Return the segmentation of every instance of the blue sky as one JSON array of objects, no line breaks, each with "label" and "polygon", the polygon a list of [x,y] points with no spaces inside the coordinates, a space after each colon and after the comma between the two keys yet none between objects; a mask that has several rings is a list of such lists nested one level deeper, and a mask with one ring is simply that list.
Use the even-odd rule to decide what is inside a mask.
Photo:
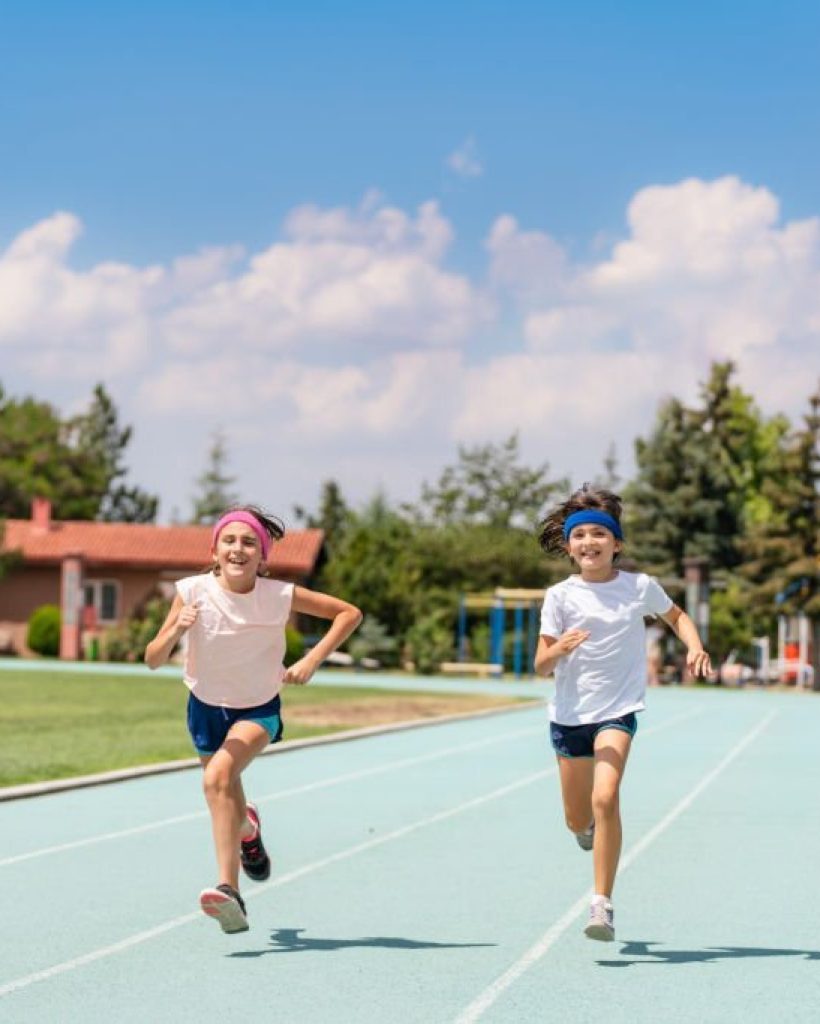
[{"label": "blue sky", "polygon": [[[168,3],[3,3],[0,41],[0,379],[9,393],[35,393],[70,411],[84,403],[96,378],[104,380],[134,428],[133,479],[163,496],[163,514],[186,513],[212,430],[223,427],[242,495],[287,510],[293,502],[311,505],[321,480],[334,475],[356,501],[380,486],[399,499],[413,496],[463,444],[498,439],[518,428],[527,455],[577,479],[595,472],[611,440],[628,470],[634,435],[647,431],[670,380],[689,398],[713,358],[733,357],[764,408],[797,416],[817,374],[820,184],[820,7],[807,3],[624,4],[484,3],[432,5]],[[237,378],[226,389],[227,356],[245,349],[262,391]],[[584,428],[568,429],[573,406],[549,388],[570,377]],[[611,402],[592,377],[616,377],[629,398]],[[191,472],[162,450],[169,435],[181,439]],[[182,381],[194,382],[201,401],[177,400]],[[587,354],[585,366],[565,364],[568,350]],[[273,436],[282,447],[260,476]]]}]

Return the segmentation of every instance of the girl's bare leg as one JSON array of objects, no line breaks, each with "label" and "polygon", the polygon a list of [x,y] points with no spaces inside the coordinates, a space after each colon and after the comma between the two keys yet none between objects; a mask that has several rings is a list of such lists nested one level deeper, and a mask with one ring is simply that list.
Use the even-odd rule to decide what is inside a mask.
[{"label": "girl's bare leg", "polygon": [[204,768],[203,787],[211,815],[216,858],[220,877],[219,884],[225,883],[238,890],[239,881],[239,836],[246,831],[247,807],[241,780],[241,772],[271,741],[265,728],[253,721],[241,721],[234,724],[222,746],[215,754],[202,758]]},{"label": "girl's bare leg", "polygon": [[575,835],[588,829],[593,820],[592,799],[595,763],[593,758],[571,758],[559,756],[557,758],[566,825]]},{"label": "girl's bare leg", "polygon": [[595,893],[611,897],[622,845],[622,830],[619,801],[619,790],[631,744],[632,738],[627,732],[617,729],[607,729],[598,733],[595,740],[594,776],[592,785],[591,804],[595,825],[595,837],[593,851],[594,883]]}]

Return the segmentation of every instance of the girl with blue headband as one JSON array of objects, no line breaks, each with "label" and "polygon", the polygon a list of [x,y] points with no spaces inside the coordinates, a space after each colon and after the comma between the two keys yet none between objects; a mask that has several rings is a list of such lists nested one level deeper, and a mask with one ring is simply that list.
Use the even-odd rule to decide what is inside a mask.
[{"label": "girl with blue headband", "polygon": [[[282,737],[279,691],[285,683],[306,684],[325,658],[351,634],[362,618],[358,609],[345,601],[268,577],[267,561],[271,546],[285,534],[283,524],[254,506],[232,507],[221,516],[212,530],[211,549],[213,564],[208,572],[178,580],[176,595],[164,624],[146,649],[145,660],[152,670],[165,663],[182,637],[187,636],[183,678],[189,689],[188,728],[203,766],[203,786],[210,813],[220,882],[200,892],[200,908],[228,933],[248,930],[246,906],[239,892],[239,865],[250,879],[263,882],[270,875],[270,859],[262,842],[259,810],[246,800],[240,774],[262,750]],[[285,626],[294,611],[332,622],[325,635],[305,656],[285,670]]]},{"label": "girl with blue headband", "polygon": [[692,619],[676,606],[655,579],[643,573],[624,572],[615,565],[625,542],[621,525],[621,499],[610,491],[585,486],[548,514],[540,525],[539,543],[547,553],[567,555],[580,571],[547,590],[542,611],[540,636],[535,658],[535,672],[543,677],[555,673],[556,693],[550,708],[550,734],[557,759],[566,822],[582,849],[593,852],[594,891],[585,932],[590,939],[614,940],[614,914],[611,900],[622,842],[619,790],[637,723],[636,713],[643,710],[646,683],[645,616],[657,616],[669,625],[687,648],[686,664],[694,676],[711,673],[711,664]]}]

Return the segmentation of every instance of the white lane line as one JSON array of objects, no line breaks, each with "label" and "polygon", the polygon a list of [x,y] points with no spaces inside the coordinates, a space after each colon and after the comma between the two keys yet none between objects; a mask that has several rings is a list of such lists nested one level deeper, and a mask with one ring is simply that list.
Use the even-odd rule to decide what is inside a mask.
[{"label": "white lane line", "polygon": [[[398,829],[379,837],[365,841],[309,864],[256,887],[248,894],[247,899],[254,898],[271,889],[285,885],[313,872],[457,815],[545,778],[557,774],[557,766],[530,775],[452,808]],[[0,986],[0,998],[13,992],[131,948],[181,926],[203,918],[200,912],[179,917],[110,945],[12,981]],[[700,712],[702,708],[698,708],[644,731],[645,736],[661,732]],[[479,741],[466,746],[486,745],[487,741]]]},{"label": "white lane line", "polygon": [[[557,769],[553,767],[529,775],[451,808],[392,831],[382,836],[368,840],[320,859],[254,888],[246,898],[254,898],[271,889],[283,886],[314,872],[408,835],[420,829],[436,824],[506,795],[556,773]],[[110,945],[0,985],[0,998],[34,984],[68,972],[138,945],[191,922],[202,919],[202,913],[191,913],[176,918]]]},{"label": "white lane line", "polygon": [[[256,804],[269,803],[372,776],[417,765],[531,735],[545,733],[545,728],[541,726],[517,730],[414,757],[405,758],[292,788],[256,798]],[[138,835],[175,825],[208,817],[208,810],[201,810],[124,829],[51,846],[0,859],[0,868],[48,855],[57,854],[100,843]],[[703,710],[698,707],[657,726],[641,731],[640,736],[648,736],[677,724],[699,713]]]},{"label": "white lane line", "polygon": [[[457,1017],[455,1024],[473,1024],[496,1002],[498,998],[547,953],[564,931],[587,910],[592,893],[591,888],[570,907],[523,956],[486,989]],[[777,715],[775,710],[745,736],[699,783],[631,848],[620,863],[619,874],[625,870],[672,824],[723,771],[751,743],[763,732]]]},{"label": "white lane line", "polygon": [[[542,726],[518,730],[413,757],[405,758],[291,788],[256,798],[256,804],[269,803],[329,787],[443,758],[532,735],[546,732]],[[207,818],[209,813],[207,809],[152,822],[139,826],[89,837],[8,857],[0,860],[0,868],[39,857],[63,852],[99,843],[141,834],[181,823]]]}]

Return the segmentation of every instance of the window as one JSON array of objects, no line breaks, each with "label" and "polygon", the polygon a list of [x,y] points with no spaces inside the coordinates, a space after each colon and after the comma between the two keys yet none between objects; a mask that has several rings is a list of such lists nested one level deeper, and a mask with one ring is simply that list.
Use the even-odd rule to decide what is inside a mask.
[{"label": "window", "polygon": [[97,621],[102,624],[109,624],[114,623],[118,620],[120,612],[120,586],[117,581],[109,580],[86,580],[84,586],[84,603],[86,607],[93,607],[96,613]]}]

